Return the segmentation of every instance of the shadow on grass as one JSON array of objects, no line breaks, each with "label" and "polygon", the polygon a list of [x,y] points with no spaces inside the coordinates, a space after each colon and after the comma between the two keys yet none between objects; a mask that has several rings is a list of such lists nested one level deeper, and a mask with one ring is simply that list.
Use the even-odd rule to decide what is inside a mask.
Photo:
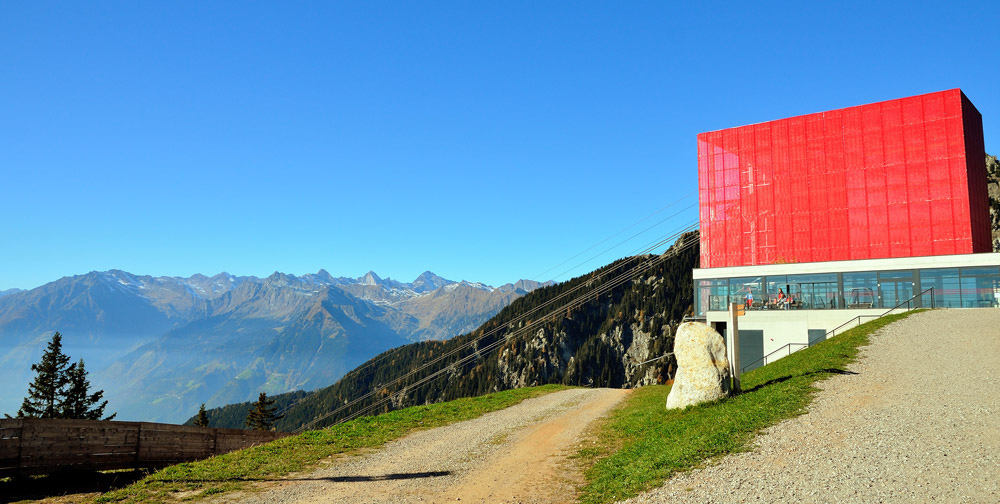
[{"label": "shadow on grass", "polygon": [[788,375],[773,379],[748,389],[744,389],[741,393],[750,393],[775,384],[781,383],[795,377],[823,374],[857,375],[859,373],[842,369],[832,368],[825,368],[823,369],[797,375]]},{"label": "shadow on grass", "polygon": [[145,477],[148,473],[142,470],[129,470],[127,471],[99,472],[93,471],[68,471],[47,475],[5,479],[0,481],[0,503],[6,503],[24,500],[38,500],[46,498],[78,494],[103,493],[111,490],[125,487]]}]

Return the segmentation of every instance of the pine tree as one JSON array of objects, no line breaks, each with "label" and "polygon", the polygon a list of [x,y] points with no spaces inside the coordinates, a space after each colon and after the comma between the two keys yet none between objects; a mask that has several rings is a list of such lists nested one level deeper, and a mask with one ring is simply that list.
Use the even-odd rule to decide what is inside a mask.
[{"label": "pine tree", "polygon": [[265,392],[261,392],[258,401],[254,403],[252,408],[248,413],[245,425],[255,430],[267,431],[272,429],[274,422],[283,417],[276,414],[277,408],[273,406],[275,400],[268,400]]},{"label": "pine tree", "polygon": [[204,403],[202,403],[194,423],[194,426],[207,427],[209,423]]},{"label": "pine tree", "polygon": [[[96,420],[101,418],[107,405],[107,400],[100,402],[103,397],[103,389],[90,394],[90,385],[82,358],[76,363],[70,366],[66,373],[68,387],[61,408],[63,418]],[[102,420],[110,420],[116,417],[115,413]]]},{"label": "pine tree", "polygon": [[24,400],[17,414],[18,417],[48,418],[57,418],[62,416],[61,404],[65,395],[65,388],[68,382],[67,369],[70,357],[62,353],[61,334],[56,332],[42,356],[42,360],[37,364],[31,364],[31,370],[38,373],[33,382],[29,384],[28,396]]}]

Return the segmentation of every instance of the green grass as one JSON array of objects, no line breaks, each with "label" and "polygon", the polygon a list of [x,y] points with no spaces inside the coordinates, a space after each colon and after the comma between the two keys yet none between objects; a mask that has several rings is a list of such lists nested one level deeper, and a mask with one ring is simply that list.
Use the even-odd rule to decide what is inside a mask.
[{"label": "green grass", "polygon": [[630,497],[660,485],[674,473],[701,466],[714,457],[746,450],[757,432],[782,420],[805,413],[817,389],[815,383],[845,369],[846,365],[855,359],[860,347],[868,344],[870,333],[909,314],[888,316],[869,322],[816,345],[744,374],[741,381],[744,394],[680,410],[665,410],[669,386],[649,386],[638,389],[594,431],[590,447],[579,451],[578,457],[586,469],[587,483],[582,492],[581,501],[588,504],[606,503]]},{"label": "green grass", "polygon": [[539,387],[510,390],[473,398],[466,398],[444,403],[408,408],[373,417],[366,417],[318,431],[308,432],[263,445],[195,462],[179,464],[162,469],[125,488],[108,492],[98,497],[97,502],[173,502],[246,489],[254,482],[281,479],[284,475],[318,466],[323,460],[332,456],[380,446],[415,430],[431,428],[478,417],[486,413],[510,407],[524,400],[568,388],[557,384]]}]

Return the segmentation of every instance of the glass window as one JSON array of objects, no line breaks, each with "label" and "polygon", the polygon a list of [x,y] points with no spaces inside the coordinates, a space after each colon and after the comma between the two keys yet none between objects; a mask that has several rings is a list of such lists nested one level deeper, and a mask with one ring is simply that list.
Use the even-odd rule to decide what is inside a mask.
[{"label": "glass window", "polygon": [[836,273],[829,274],[795,275],[787,275],[787,284],[791,298],[791,307],[796,308],[817,310],[822,309],[835,309],[838,305],[838,282]]},{"label": "glass window", "polygon": [[875,272],[852,272],[843,274],[843,295],[845,299],[847,308],[870,308],[878,306],[877,290],[878,286]]},{"label": "glass window", "polygon": [[964,276],[965,269],[962,270],[961,285],[962,306],[971,308],[984,307],[992,307],[997,306],[998,298],[1000,295],[1000,279],[996,276]]},{"label": "glass window", "polygon": [[696,310],[699,315],[704,315],[706,311],[724,311],[728,310],[727,304],[728,296],[728,281],[725,279],[704,279],[698,281],[698,292],[696,300],[697,304]]},{"label": "glass window", "polygon": [[787,275],[770,275],[765,277],[764,286],[765,284],[764,294],[767,298],[766,307],[770,309],[787,309],[790,301],[787,295],[789,291],[788,292]]},{"label": "glass window", "polygon": [[881,307],[886,308],[893,308],[900,304],[905,302],[914,296],[913,287],[913,278],[912,270],[901,270],[899,271],[886,271],[878,273],[879,283],[879,293],[881,301]]},{"label": "glass window", "polygon": [[[727,311],[730,303],[749,304],[750,309],[780,309],[891,308],[911,300],[914,295],[933,287],[933,293],[922,294],[919,305],[949,308],[966,307],[1000,307],[1000,266],[962,268],[936,268],[920,270],[915,284],[915,270],[880,271],[798,275],[778,275],[721,279],[705,279],[697,281],[696,313],[703,315],[708,311]],[[914,302],[910,306],[920,306]]]},{"label": "glass window", "polygon": [[729,279],[729,296],[730,302],[743,304],[748,306],[748,309],[761,309],[764,305],[764,297],[762,289],[762,277],[742,277]]},{"label": "glass window", "polygon": [[950,308],[961,307],[961,287],[959,281],[959,270],[955,268],[942,268],[920,270],[920,290],[923,291],[933,287],[933,306],[931,302],[931,293],[923,294],[922,299],[923,307]]},{"label": "glass window", "polygon": [[994,266],[989,267],[975,267],[961,268],[961,276],[965,277],[968,276],[1000,276],[1000,267]]}]

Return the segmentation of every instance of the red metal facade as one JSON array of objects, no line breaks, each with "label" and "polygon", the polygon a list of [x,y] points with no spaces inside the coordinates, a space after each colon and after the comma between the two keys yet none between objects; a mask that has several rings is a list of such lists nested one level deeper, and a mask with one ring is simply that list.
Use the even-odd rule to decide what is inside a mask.
[{"label": "red metal facade", "polygon": [[698,141],[699,196],[702,268],[781,263],[904,257],[991,252],[982,116],[959,89],[939,92],[699,134]]}]

